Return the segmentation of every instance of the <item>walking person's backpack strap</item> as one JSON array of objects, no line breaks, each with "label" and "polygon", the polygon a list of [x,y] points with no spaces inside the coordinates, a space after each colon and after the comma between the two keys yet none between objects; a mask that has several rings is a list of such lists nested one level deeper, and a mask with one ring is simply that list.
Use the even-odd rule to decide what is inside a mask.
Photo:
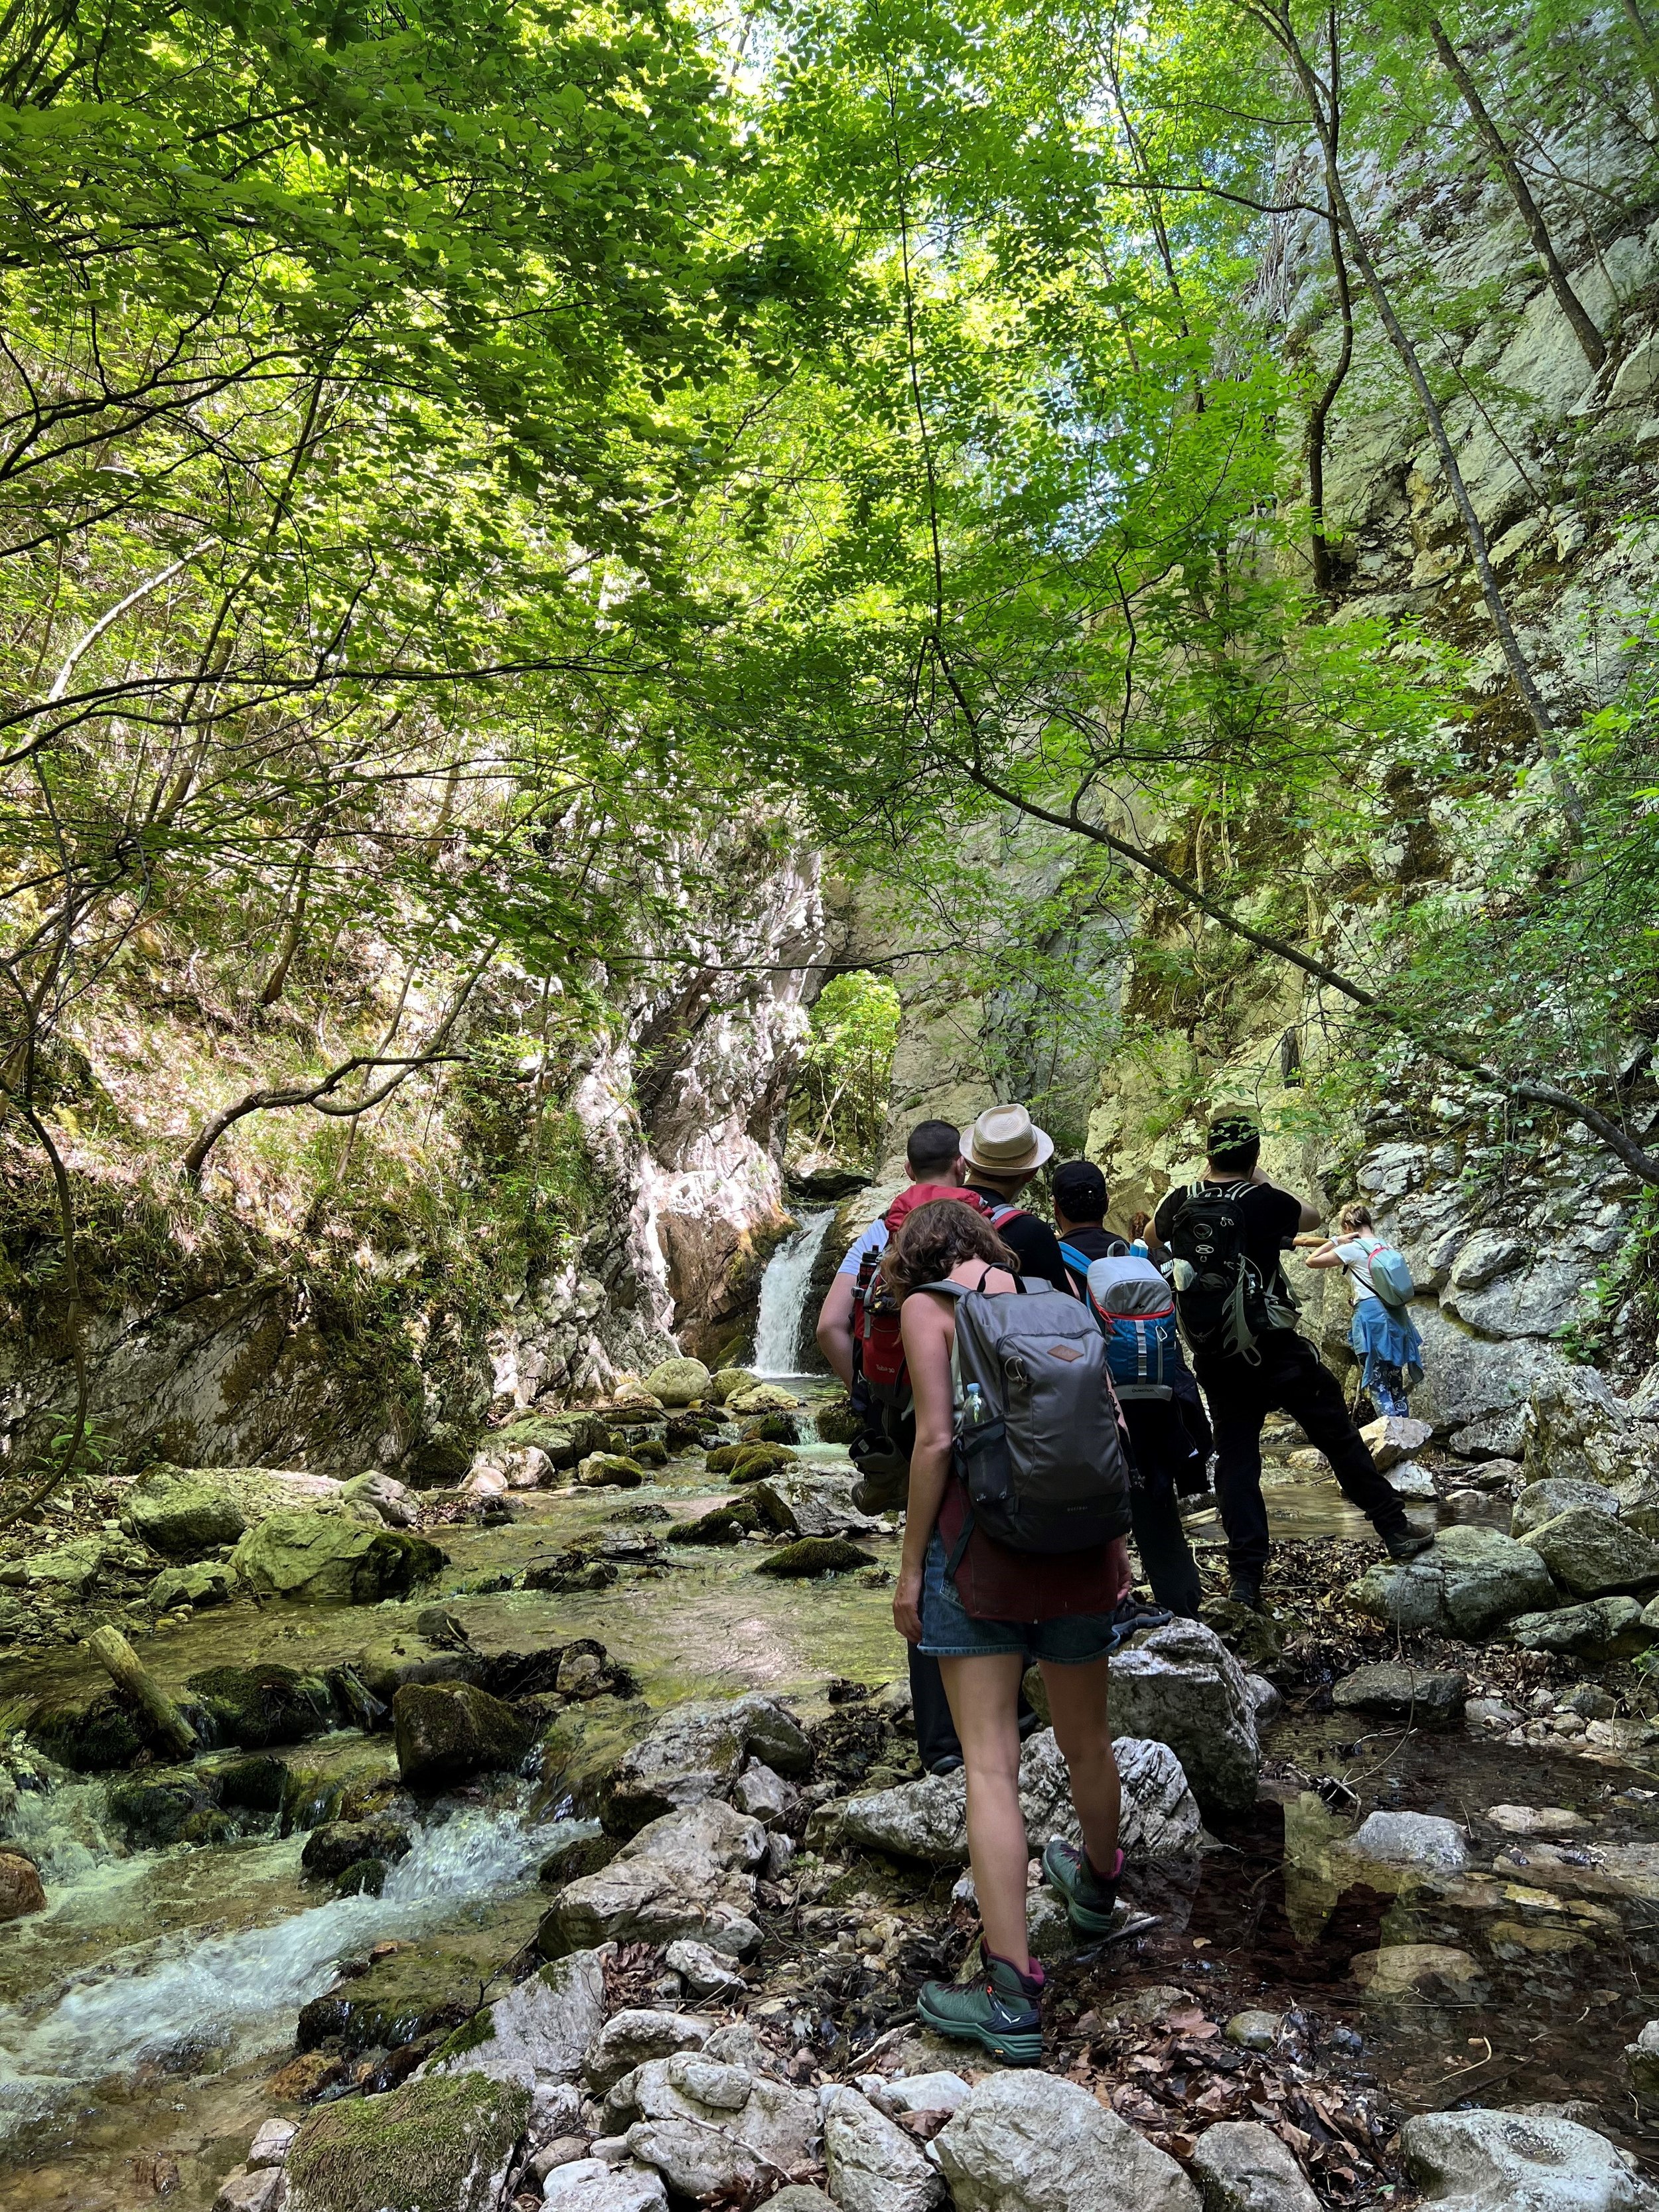
[{"label": "walking person's backpack strap", "polygon": [[1268,1329],[1294,1327],[1297,1304],[1277,1266],[1267,1282],[1249,1254],[1243,1202],[1254,1186],[1246,1181],[1225,1184],[1200,1181],[1187,1186],[1170,1224],[1170,1272],[1182,1334],[1194,1353],[1238,1357],[1254,1365],[1261,1361],[1255,1339]]}]

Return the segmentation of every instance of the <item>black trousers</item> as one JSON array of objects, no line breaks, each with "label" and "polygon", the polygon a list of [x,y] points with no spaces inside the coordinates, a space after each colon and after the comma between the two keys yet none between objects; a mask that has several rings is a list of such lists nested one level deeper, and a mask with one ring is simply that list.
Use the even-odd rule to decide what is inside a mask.
[{"label": "black trousers", "polygon": [[1134,1456],[1136,1478],[1130,1486],[1130,1502],[1134,1543],[1157,1602],[1178,1616],[1197,1618],[1200,1601],[1200,1576],[1180,1516],[1176,1480],[1193,1454],[1179,1407],[1172,1401],[1125,1399],[1122,1408]]},{"label": "black trousers", "polygon": [[1196,1364],[1213,1423],[1218,1454],[1216,1487],[1231,1569],[1236,1574],[1259,1580],[1270,1555],[1268,1522],[1261,1489],[1261,1430],[1267,1413],[1278,1409],[1297,1421],[1311,1443],[1324,1454],[1343,1492],[1384,1536],[1409,1528],[1401,1501],[1376,1467],[1346,1409],[1342,1390],[1309,1341],[1289,1330],[1270,1332],[1258,1340],[1259,1364],[1237,1358],[1200,1358]]}]

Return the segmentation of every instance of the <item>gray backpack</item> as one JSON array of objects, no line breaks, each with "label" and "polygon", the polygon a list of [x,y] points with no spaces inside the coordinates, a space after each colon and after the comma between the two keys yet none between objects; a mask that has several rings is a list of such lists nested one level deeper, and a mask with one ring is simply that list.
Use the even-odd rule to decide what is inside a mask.
[{"label": "gray backpack", "polygon": [[957,1384],[958,1464],[966,1483],[974,1525],[1000,1544],[1024,1553],[1065,1553],[1101,1545],[1129,1531],[1128,1477],[1104,1336],[1089,1308],[1066,1293],[1042,1283],[1017,1292],[990,1294],[948,1280],[928,1286],[956,1299],[953,1373]]}]

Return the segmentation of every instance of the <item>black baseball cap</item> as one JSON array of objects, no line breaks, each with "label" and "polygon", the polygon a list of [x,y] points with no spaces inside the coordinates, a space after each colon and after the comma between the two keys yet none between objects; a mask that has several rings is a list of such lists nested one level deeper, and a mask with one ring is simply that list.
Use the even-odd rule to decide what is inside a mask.
[{"label": "black baseball cap", "polygon": [[1063,1164],[1054,1173],[1051,1188],[1054,1205],[1071,1219],[1082,1221],[1103,1218],[1108,1204],[1108,1187],[1100,1167],[1085,1159]]}]

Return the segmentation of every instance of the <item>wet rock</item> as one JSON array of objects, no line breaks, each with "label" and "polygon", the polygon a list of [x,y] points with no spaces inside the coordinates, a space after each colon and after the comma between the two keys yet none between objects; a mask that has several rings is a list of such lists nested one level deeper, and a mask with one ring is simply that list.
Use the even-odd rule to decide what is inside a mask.
[{"label": "wet rock", "polygon": [[497,2081],[520,2083],[528,2089],[550,2081],[574,2079],[605,2017],[604,1955],[591,1950],[551,1962],[477,2013],[441,2046],[424,2070],[427,2075],[477,2071]]},{"label": "wet rock", "polygon": [[873,1556],[843,1539],[825,1537],[804,1538],[773,1551],[757,1565],[756,1572],[781,1578],[811,1578],[822,1575],[844,1572],[876,1565]]},{"label": "wet rock", "polygon": [[548,2212],[667,2212],[667,2197],[663,2179],[657,2172],[628,2159],[618,2165],[589,2156],[562,2165],[547,2175],[542,2201]]},{"label": "wet rock", "polygon": [[419,1504],[408,1486],[381,1472],[368,1472],[344,1483],[341,1494],[343,1501],[349,1505],[368,1506],[388,1527],[409,1529],[419,1526]]},{"label": "wet rock", "polygon": [[985,2078],[933,2142],[933,2151],[950,2187],[955,2212],[1198,2212],[1199,2193],[1175,2160],[1151,2144],[1079,2085],[1043,2073],[1006,2071]]},{"label": "wet rock", "polygon": [[377,1857],[365,1857],[352,1862],[335,1877],[334,1887],[337,1894],[343,1897],[363,1895],[378,1896],[382,1895],[390,1869],[386,1861]]},{"label": "wet rock", "polygon": [[57,1762],[78,1772],[101,1772],[131,1765],[146,1749],[146,1741],[125,1704],[112,1690],[88,1699],[46,1704],[38,1709],[27,1725],[28,1740]]},{"label": "wet rock", "polygon": [[1429,2203],[1455,2212],[1655,2212],[1659,2192],[1632,2169],[1624,2154],[1598,2133],[1570,2122],[1497,2112],[1476,2110],[1420,2115],[1407,2121],[1400,2136],[1405,2166]]},{"label": "wet rock", "polygon": [[1433,1502],[1438,1495],[1433,1475],[1430,1470],[1414,1461],[1406,1460],[1395,1464],[1388,1471],[1389,1484],[1399,1497],[1408,1502]]},{"label": "wet rock", "polygon": [[1417,1869],[1429,1874],[1461,1872],[1468,1862],[1468,1843],[1461,1826],[1446,1818],[1409,1812],[1378,1810],[1370,1814],[1344,1847],[1349,1856],[1387,1865]]},{"label": "wet rock", "polygon": [[676,1543],[732,1545],[741,1542],[745,1535],[757,1533],[763,1525],[757,1510],[746,1499],[714,1508],[691,1522],[681,1524],[674,1532],[670,1540]]},{"label": "wet rock", "polygon": [[279,2212],[288,2195],[285,2177],[279,2168],[269,2167],[253,2171],[244,2166],[237,2167],[227,2173],[214,2200],[213,2212]]},{"label": "wet rock", "polygon": [[643,1377],[645,1388],[665,1407],[683,1407],[704,1399],[709,1393],[712,1378],[709,1370],[700,1361],[688,1358],[677,1358],[660,1363]]},{"label": "wet rock", "polygon": [[[1503,1699],[1492,1696],[1468,1699],[1464,1710],[1465,1724],[1490,1734],[1503,1734],[1520,1724],[1525,1716]],[[1548,1616],[1539,1615],[1527,1617],[1542,1620]]]},{"label": "wet rock", "polygon": [[653,1716],[641,1700],[605,1695],[564,1707],[544,1726],[538,1739],[538,1759],[541,1778],[536,1801],[538,1816],[545,1817],[556,1808],[572,1810],[580,1818],[597,1814],[611,1776],[621,1760],[653,1724]]},{"label": "wet rock", "polygon": [[404,1596],[445,1565],[445,1556],[436,1546],[418,1536],[330,1512],[276,1513],[246,1533],[237,1545],[231,1564],[241,1578],[262,1595],[307,1604],[371,1604]]},{"label": "wet rock", "polygon": [[235,1592],[235,1578],[228,1565],[196,1564],[162,1570],[150,1584],[146,1597],[152,1610],[160,1613],[184,1605],[198,1609],[228,1602]]},{"label": "wet rock", "polygon": [[1268,2051],[1277,2046],[1283,2021],[1284,2014],[1263,2008],[1248,2008],[1231,2016],[1224,2026],[1224,2039],[1237,2048]]},{"label": "wet rock", "polygon": [[839,2086],[828,2089],[823,2099],[823,2153],[830,2191],[841,2212],[928,2212],[945,2199],[945,2185],[939,2172],[927,2162],[916,2142],[856,2090]]},{"label": "wet rock", "polygon": [[1625,2057],[1632,2087],[1639,2098],[1659,2099],[1659,2020],[1645,2023],[1635,2041],[1625,2046]]},{"label": "wet rock", "polygon": [[670,1972],[678,1975],[693,1997],[703,1998],[718,1996],[730,1999],[746,1991],[747,1984],[730,1959],[696,1942],[684,1938],[667,1948],[665,1962]]},{"label": "wet rock", "polygon": [[793,1453],[780,1446],[757,1442],[741,1443],[716,1446],[706,1454],[705,1466],[710,1474],[727,1474],[735,1481],[750,1483],[773,1474],[792,1474],[799,1466]]},{"label": "wet rock", "polygon": [[770,1765],[799,1772],[811,1764],[811,1746],[795,1722],[771,1700],[752,1694],[727,1702],[696,1701],[672,1709],[621,1759],[605,1789],[603,1818],[612,1832],[626,1833],[662,1814],[727,1793],[736,1781],[745,1757],[753,1752]]},{"label": "wet rock", "polygon": [[646,1480],[645,1469],[630,1456],[610,1452],[591,1454],[579,1463],[575,1478],[580,1486],[591,1488],[605,1487],[629,1489],[640,1486]]},{"label": "wet rock", "polygon": [[1433,1943],[1401,1943],[1355,1954],[1349,1965],[1352,1978],[1370,1997],[1385,2000],[1411,1996],[1437,1982],[1449,1983],[1462,1991],[1480,1978],[1480,1967],[1469,1954],[1455,1948]]},{"label": "wet rock", "polygon": [[1252,1704],[1242,1668],[1215,1633],[1198,1621],[1175,1620],[1111,1657],[1109,1665],[1109,1701],[1114,1719],[1127,1735],[1165,1743],[1174,1751],[1200,1808],[1219,1812],[1242,1810],[1255,1802],[1261,1756]]},{"label": "wet rock", "polygon": [[759,1377],[742,1367],[725,1367],[715,1371],[711,1377],[708,1395],[714,1402],[724,1406],[732,1395],[744,1394],[759,1385]]},{"label": "wet rock", "polygon": [[357,1821],[332,1821],[313,1829],[301,1853],[301,1868],[315,1880],[333,1880],[363,1859],[374,1859],[393,1863],[406,1855],[412,1844],[408,1828],[392,1818],[382,1816]]},{"label": "wet rock", "polygon": [[574,1550],[532,1562],[525,1571],[522,1585],[526,1589],[559,1592],[573,1590],[593,1590],[610,1587],[618,1580],[618,1570],[612,1562]]},{"label": "wet rock", "polygon": [[219,1840],[233,1825],[219,1813],[220,1790],[210,1771],[184,1767],[173,1771],[153,1770],[111,1787],[106,1802],[109,1818],[118,1826],[130,1845],[141,1849],[162,1849],[179,1843]]},{"label": "wet rock", "polygon": [[[601,2094],[638,2067],[686,2050],[701,2050],[713,2031],[714,2022],[702,2015],[634,2008],[619,2011],[606,2021],[587,2047],[581,2065],[582,2078],[596,2094]],[[676,1945],[673,1948],[704,1948],[699,1946]]]},{"label": "wet rock", "polygon": [[1510,1534],[1518,1540],[1571,1508],[1595,1509],[1616,1518],[1620,1511],[1620,1501],[1613,1492],[1600,1485],[1557,1476],[1533,1483],[1522,1490],[1511,1510]]},{"label": "wet rock", "polygon": [[319,1675],[304,1674],[274,1661],[258,1661],[247,1665],[215,1668],[187,1677],[185,1687],[208,1714],[217,1741],[252,1751],[272,1745],[311,1741],[336,1726],[329,1685]]},{"label": "wet rock", "polygon": [[1556,1584],[1579,1598],[1589,1598],[1650,1589],[1659,1583],[1659,1547],[1596,1506],[1580,1506],[1568,1509],[1534,1528],[1522,1540],[1541,1558]]},{"label": "wet rock", "polygon": [[1639,1601],[1626,1596],[1609,1596],[1560,1609],[1518,1616],[1509,1624],[1509,1636],[1521,1648],[1598,1661],[1637,1656],[1659,1638],[1659,1619],[1649,1623]]},{"label": "wet rock", "polygon": [[751,1493],[757,1512],[776,1531],[806,1539],[874,1534],[879,1525],[853,1503],[855,1478],[807,1468],[799,1473],[773,1474],[759,1483]]},{"label": "wet rock", "polygon": [[731,1392],[724,1401],[729,1414],[742,1419],[774,1413],[793,1413],[799,1409],[801,1402],[795,1394],[778,1385],[763,1382],[744,1389]]},{"label": "wet rock", "polygon": [[543,1923],[539,1941],[544,1953],[585,1948],[609,1940],[668,1943],[683,1936],[700,1940],[732,1956],[744,1956],[760,1939],[750,1915],[755,1899],[754,1872],[766,1852],[766,1832],[760,1824],[718,1801],[710,1801],[651,1822],[623,1847],[605,1868],[567,1885]]},{"label": "wet rock", "polygon": [[245,2163],[251,2170],[283,2166],[298,2129],[298,2123],[273,2116],[262,2122],[251,2142]]},{"label": "wet rock", "polygon": [[1260,1735],[1261,1730],[1281,1713],[1284,1699],[1276,1685],[1263,1675],[1254,1674],[1246,1674],[1246,1686],[1250,1698],[1252,1713]]},{"label": "wet rock", "polygon": [[1331,1693],[1336,1707],[1421,1726],[1446,1726],[1460,1719],[1469,1680],[1461,1670],[1424,1670],[1405,1662],[1385,1662],[1359,1668],[1337,1682]]},{"label": "wet rock", "polygon": [[1434,1433],[1432,1424],[1407,1416],[1389,1415],[1372,1421],[1359,1431],[1377,1469],[1385,1473],[1401,1462],[1409,1460],[1431,1441]]},{"label": "wet rock", "polygon": [[1407,1563],[1383,1562],[1370,1567],[1355,1587],[1354,1600],[1363,1613],[1407,1632],[1476,1639],[1515,1616],[1551,1607],[1558,1595],[1550,1573],[1536,1550],[1489,1528],[1462,1527],[1443,1530],[1431,1550]]},{"label": "wet rock", "polygon": [[673,2195],[696,2198],[757,2191],[758,2185],[793,2175],[816,2163],[819,2136],[817,2100],[809,2093],[704,2056],[684,2052],[641,2066],[628,2085],[629,2108],[638,2115],[624,2137],[629,2155],[659,2172]]},{"label": "wet rock", "polygon": [[484,1439],[481,1450],[484,1455],[495,1449],[508,1450],[530,1448],[539,1451],[553,1471],[573,1470],[586,1455],[611,1449],[613,1439],[605,1422],[595,1415],[571,1413],[556,1415],[531,1415],[519,1418]]},{"label": "wet rock", "polygon": [[409,1684],[456,1680],[483,1682],[487,1664],[480,1656],[464,1647],[435,1644],[417,1635],[399,1635],[366,1645],[354,1662],[354,1671],[370,1694],[389,1708],[399,1689]]},{"label": "wet rock", "polygon": [[0,1923],[13,1921],[44,1909],[46,1899],[38,1869],[23,1853],[9,1849],[0,1849]]},{"label": "wet rock", "polygon": [[311,2052],[338,2038],[348,2054],[378,2048],[398,2049],[436,2031],[451,2031],[464,2026],[476,2013],[482,1976],[477,1960],[438,1949],[403,1946],[371,1963],[365,1972],[349,1975],[300,2008],[295,2040],[301,2052]]},{"label": "wet rock", "polygon": [[1317,2212],[1320,2202],[1289,2149],[1269,2127],[1259,2122],[1231,2121],[1211,2126],[1200,2136],[1190,2165],[1202,2191],[1206,2212]]},{"label": "wet rock", "polygon": [[511,1707],[470,1683],[453,1683],[412,1684],[398,1690],[392,1704],[392,1721],[400,1778],[422,1788],[433,1788],[477,1772],[516,1768],[526,1755],[533,1736],[531,1728]]},{"label": "wet rock", "polygon": [[123,1520],[138,1538],[163,1557],[179,1561],[196,1559],[239,1540],[246,1530],[246,1516],[235,1493],[214,1471],[189,1469],[158,1463],[140,1476],[124,1500]]},{"label": "wet rock", "polygon": [[338,2101],[314,2110],[304,2121],[288,2154],[289,2212],[496,2212],[526,2125],[531,2102],[527,2090],[471,2072],[451,2077],[423,2078],[382,2096]]}]

